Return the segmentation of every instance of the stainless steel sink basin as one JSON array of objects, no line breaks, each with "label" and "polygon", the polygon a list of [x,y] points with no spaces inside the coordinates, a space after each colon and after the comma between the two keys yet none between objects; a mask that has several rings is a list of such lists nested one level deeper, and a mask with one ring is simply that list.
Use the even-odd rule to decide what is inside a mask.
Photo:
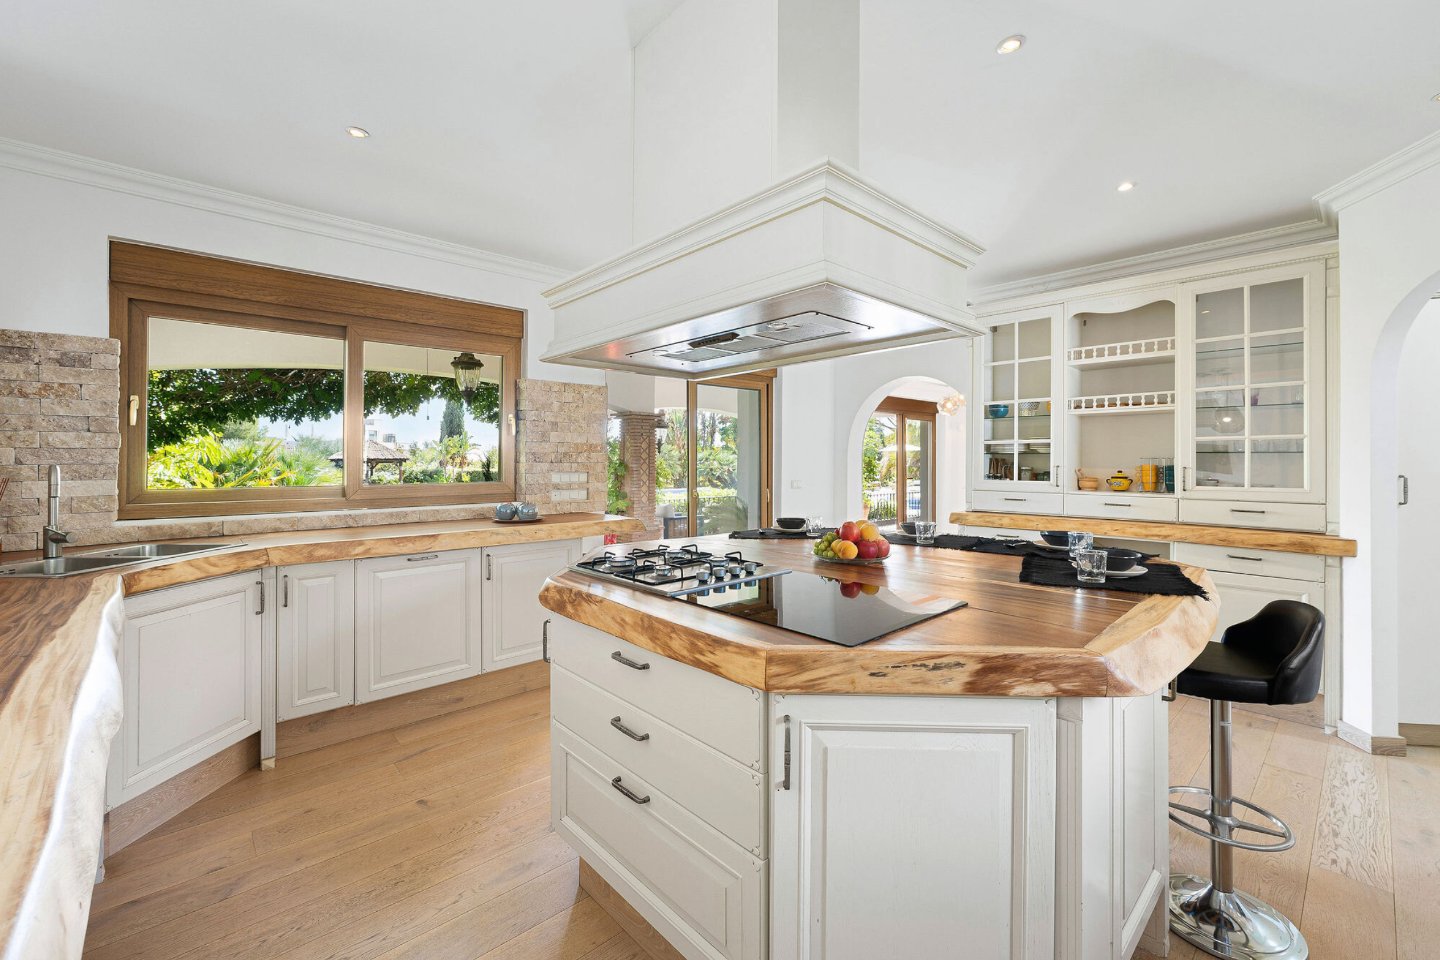
[{"label": "stainless steel sink basin", "polygon": [[0,564],[0,578],[15,577],[36,577],[49,578],[62,577],[140,563],[149,560],[177,557],[232,547],[241,544],[201,543],[159,543],[129,545],[81,554],[72,554],[49,560],[38,560],[9,564]]}]

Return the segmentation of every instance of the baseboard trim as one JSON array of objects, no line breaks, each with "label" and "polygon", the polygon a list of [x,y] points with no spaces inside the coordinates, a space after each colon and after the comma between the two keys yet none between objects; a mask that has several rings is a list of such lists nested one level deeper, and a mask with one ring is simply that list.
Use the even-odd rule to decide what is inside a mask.
[{"label": "baseboard trim", "polygon": [[1421,724],[1399,723],[1399,731],[1403,739],[1409,744],[1413,744],[1417,746],[1440,747],[1440,724]]},{"label": "baseboard trim", "polygon": [[673,946],[605,880],[582,857],[579,862],[579,885],[641,948],[653,960],[685,960],[684,956]]},{"label": "baseboard trim", "polygon": [[260,763],[260,735],[256,733],[238,742],[140,795],[112,809],[106,816],[106,836],[104,852],[107,857],[131,844],[221,787],[237,778]]},{"label": "baseboard trim", "polygon": [[485,703],[549,686],[549,665],[541,660],[368,703],[345,707],[276,724],[276,755],[279,759],[480,705]]},{"label": "baseboard trim", "polygon": [[1405,737],[1376,737],[1341,720],[1337,729],[1337,734],[1341,739],[1366,752],[1374,755],[1400,757],[1406,756],[1406,747],[1407,741]]}]

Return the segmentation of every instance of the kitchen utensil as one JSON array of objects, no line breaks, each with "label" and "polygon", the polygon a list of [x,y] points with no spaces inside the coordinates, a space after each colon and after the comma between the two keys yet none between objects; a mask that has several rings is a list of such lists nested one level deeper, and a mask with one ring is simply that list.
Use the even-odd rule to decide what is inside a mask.
[{"label": "kitchen utensil", "polygon": [[1082,469],[1076,468],[1077,488],[1082,491],[1095,491],[1099,489],[1101,480],[1097,477],[1090,477],[1084,474]]},{"label": "kitchen utensil", "polygon": [[1117,491],[1125,491],[1129,490],[1133,482],[1132,478],[1121,469],[1117,469],[1116,473],[1109,477],[1106,481],[1107,486],[1112,490]]}]

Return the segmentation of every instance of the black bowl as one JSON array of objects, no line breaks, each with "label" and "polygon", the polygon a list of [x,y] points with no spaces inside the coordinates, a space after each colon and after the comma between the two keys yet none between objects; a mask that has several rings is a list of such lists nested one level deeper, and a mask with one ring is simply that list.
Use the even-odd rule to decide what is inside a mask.
[{"label": "black bowl", "polygon": [[774,521],[777,528],[788,531],[797,531],[805,529],[806,521],[804,517],[779,517]]},{"label": "black bowl", "polygon": [[910,536],[915,536],[915,526],[914,522],[902,522],[897,524],[897,531],[902,534]]},{"label": "black bowl", "polygon": [[1041,531],[1039,536],[1048,544],[1058,547],[1068,547],[1069,541],[1069,532],[1065,531]]},{"label": "black bowl", "polygon": [[1107,548],[1098,548],[1107,554],[1106,566],[1107,572],[1124,572],[1131,569],[1144,558],[1144,554],[1133,550],[1113,547]]}]

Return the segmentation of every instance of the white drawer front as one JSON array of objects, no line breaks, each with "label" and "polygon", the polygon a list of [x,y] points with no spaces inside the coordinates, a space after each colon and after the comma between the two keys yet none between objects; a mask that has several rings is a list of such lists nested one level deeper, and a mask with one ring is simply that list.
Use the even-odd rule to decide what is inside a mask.
[{"label": "white drawer front", "polygon": [[1236,547],[1176,543],[1171,556],[1178,562],[1194,565],[1215,571],[1320,582],[1325,581],[1325,562],[1324,557]]},{"label": "white drawer front", "polygon": [[648,713],[597,688],[557,665],[551,675],[552,718],[629,768],[756,856],[764,856],[763,775],[717,752]]},{"label": "white drawer front", "polygon": [[1177,501],[1171,497],[1104,493],[1083,495],[1070,494],[1065,496],[1065,514],[1069,516],[1168,522],[1177,520]]},{"label": "white drawer front", "polygon": [[556,617],[550,625],[551,660],[610,694],[628,702],[757,771],[765,772],[763,696],[757,691],[698,669],[682,664],[582,624]]},{"label": "white drawer front", "polygon": [[1180,505],[1180,518],[1183,522],[1227,526],[1241,526],[1304,531],[1325,531],[1325,505],[1311,504],[1186,500]]},{"label": "white drawer front", "polygon": [[[765,863],[735,846],[648,782],[557,723],[552,725],[552,800],[554,827],[670,941],[682,945],[685,956],[702,956],[734,960],[759,960],[764,954]],[[634,798],[621,792],[622,785]]]},{"label": "white drawer front", "polygon": [[1059,493],[1049,493],[975,490],[970,495],[970,510],[977,511],[1007,513],[1048,514],[1059,514],[1063,507],[1063,495]]}]

